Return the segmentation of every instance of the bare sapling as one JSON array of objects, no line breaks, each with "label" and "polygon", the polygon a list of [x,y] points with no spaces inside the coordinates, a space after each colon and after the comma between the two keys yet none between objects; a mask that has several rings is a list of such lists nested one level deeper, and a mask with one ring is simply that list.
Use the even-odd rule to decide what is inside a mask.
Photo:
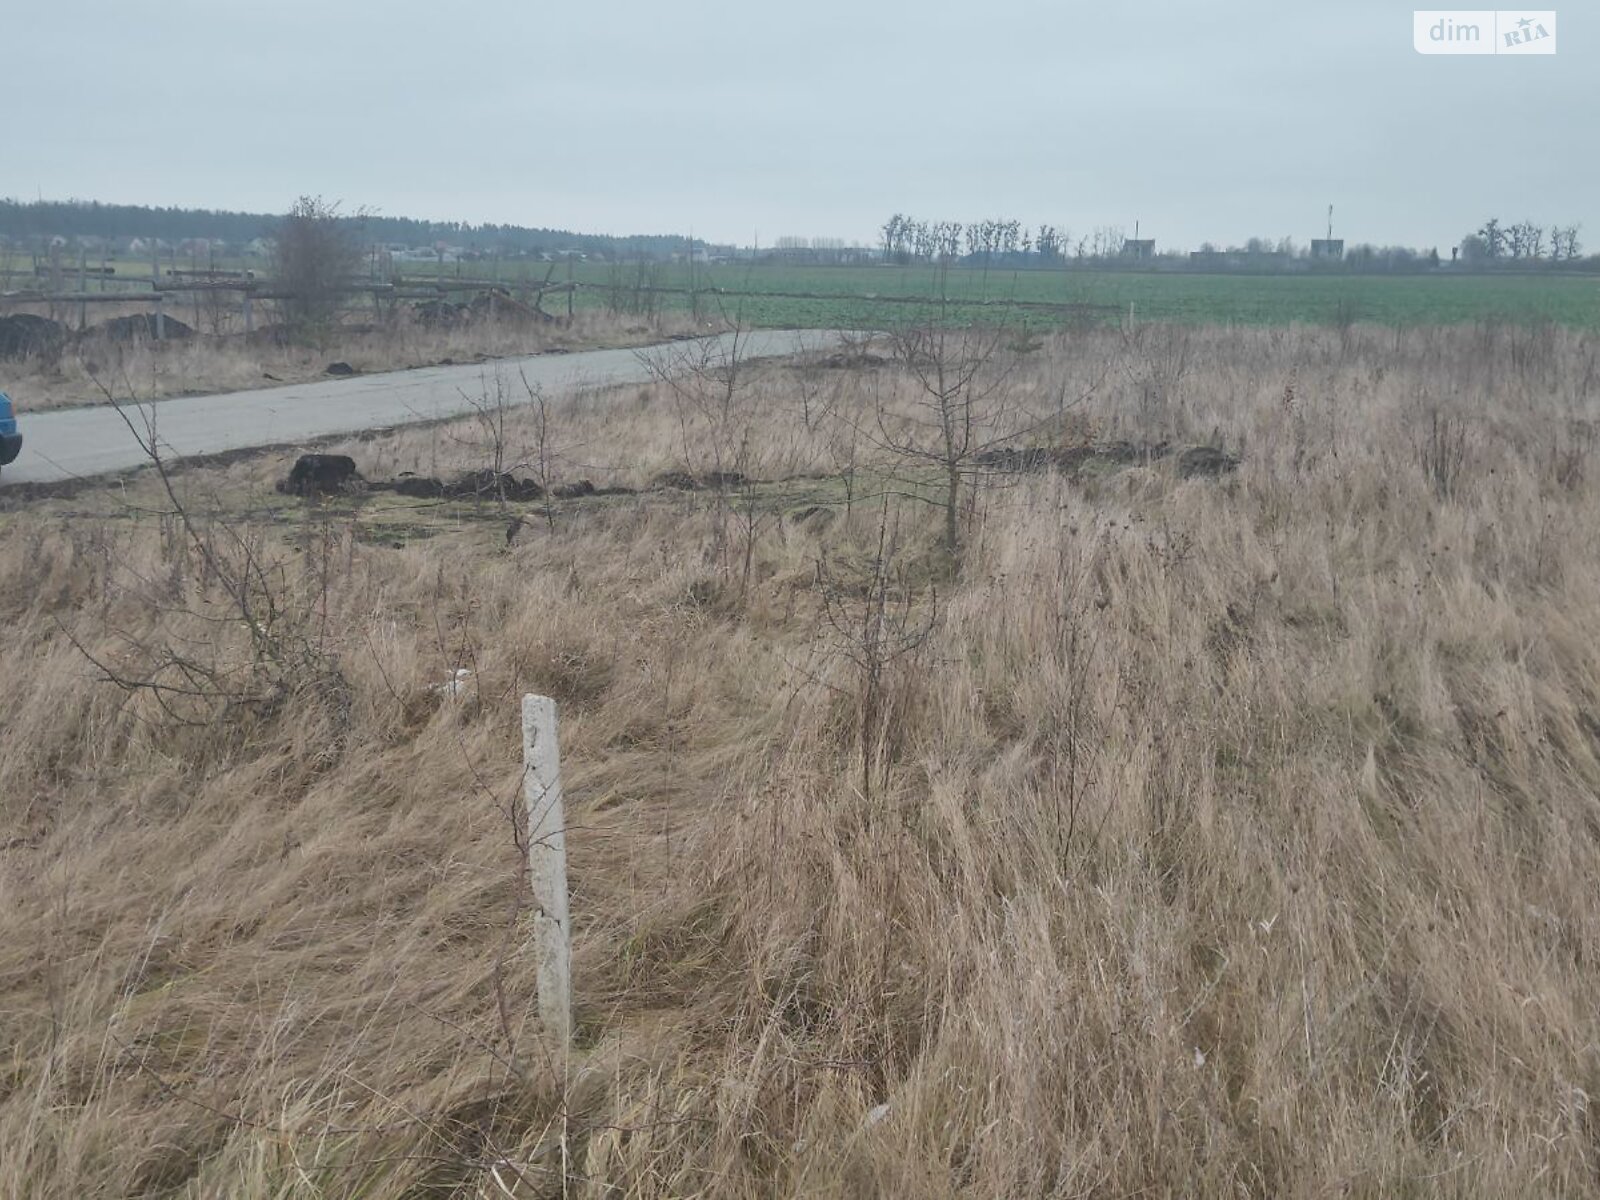
[{"label": "bare sapling", "polygon": [[[159,437],[155,407],[122,400],[102,383],[104,397],[137,440],[159,483],[164,505],[156,514],[163,530],[163,558],[171,573],[164,578],[141,577],[131,565],[122,570],[123,587],[144,594],[156,619],[152,628],[108,630],[123,649],[116,662],[89,650],[83,640],[69,633],[74,644],[107,681],[125,692],[150,696],[168,719],[180,725],[200,725],[241,712],[270,715],[292,695],[311,688],[341,692],[347,689],[330,644],[327,609],[335,537],[325,521],[307,542],[307,552],[298,568],[291,554],[275,551],[269,533],[227,519],[218,507],[205,512],[179,489],[175,469]],[[231,631],[243,629],[247,642],[242,658],[231,651]],[[190,626],[212,631],[208,637],[195,638]]]},{"label": "bare sapling", "polygon": [[542,389],[529,382],[525,372],[519,372],[524,389],[528,396],[533,419],[533,442],[529,464],[534,479],[540,490],[543,515],[548,529],[554,530],[553,489],[555,485],[554,465],[556,454],[549,401]]},{"label": "bare sapling", "polygon": [[[721,338],[695,342],[664,357],[641,353],[640,360],[673,398],[681,460],[685,472],[705,488],[710,497],[711,557],[723,582],[730,584],[736,573],[747,580],[758,519],[755,507],[758,495],[750,481],[755,470],[752,436],[755,415],[746,396],[743,362],[745,333],[737,324]],[[741,527],[745,535],[742,548],[734,547],[735,534]],[[741,512],[734,511],[741,495],[746,502]]]},{"label": "bare sapling", "polygon": [[908,496],[934,504],[943,511],[943,548],[953,564],[961,547],[961,513],[976,511],[976,490],[995,451],[1064,421],[1068,411],[1088,400],[1104,377],[1100,374],[1084,393],[1072,399],[1061,389],[1047,411],[1036,411],[1018,401],[1010,385],[1016,361],[1002,349],[1008,344],[1008,327],[956,328],[938,321],[902,329],[891,336],[896,358],[912,385],[913,395],[908,405],[891,405],[875,387],[875,423],[867,438],[891,458],[890,482]]},{"label": "bare sapling", "polygon": [[816,577],[823,604],[822,614],[837,652],[851,666],[856,717],[855,728],[859,765],[859,785],[863,799],[871,800],[875,780],[881,779],[889,764],[888,727],[892,673],[896,665],[916,654],[928,641],[938,618],[938,592],[934,586],[921,593],[911,582],[903,560],[904,553],[898,513],[891,514],[889,497],[883,496],[873,552],[863,567],[852,570],[825,556],[818,559]]}]

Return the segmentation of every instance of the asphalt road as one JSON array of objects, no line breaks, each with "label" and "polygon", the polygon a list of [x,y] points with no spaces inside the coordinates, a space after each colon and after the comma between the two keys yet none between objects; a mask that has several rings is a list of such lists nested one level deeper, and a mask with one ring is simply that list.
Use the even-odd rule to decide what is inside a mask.
[{"label": "asphalt road", "polygon": [[[502,359],[480,364],[433,367],[206,396],[180,397],[122,408],[142,434],[151,420],[164,455],[184,457],[262,446],[302,444],[333,435],[426,422],[466,413],[493,388],[497,371],[512,398],[526,400],[519,371],[549,398],[611,384],[642,382],[651,376],[643,355],[670,368],[689,358],[725,355],[730,340],[725,336],[696,342],[677,342],[639,349],[603,350]],[[139,440],[114,408],[108,405],[28,415],[26,394],[14,394],[24,445],[20,457],[0,472],[0,486],[52,482],[110,474],[144,465],[148,460]],[[838,335],[817,331],[755,331],[741,336],[740,358],[784,356],[833,344]]]}]

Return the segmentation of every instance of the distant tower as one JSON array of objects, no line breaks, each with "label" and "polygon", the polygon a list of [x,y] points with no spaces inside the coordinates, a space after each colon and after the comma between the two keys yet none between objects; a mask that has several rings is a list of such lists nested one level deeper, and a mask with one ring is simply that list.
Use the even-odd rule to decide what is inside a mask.
[{"label": "distant tower", "polygon": [[1150,259],[1154,257],[1154,239],[1139,239],[1140,223],[1136,219],[1135,228],[1135,235],[1133,239],[1124,238],[1121,249],[1121,254],[1124,258],[1141,259]]},{"label": "distant tower", "polygon": [[1326,239],[1313,239],[1311,245],[1311,256],[1313,260],[1327,260],[1338,261],[1344,258],[1344,246],[1343,239],[1333,239],[1333,206],[1331,203],[1328,207]]}]

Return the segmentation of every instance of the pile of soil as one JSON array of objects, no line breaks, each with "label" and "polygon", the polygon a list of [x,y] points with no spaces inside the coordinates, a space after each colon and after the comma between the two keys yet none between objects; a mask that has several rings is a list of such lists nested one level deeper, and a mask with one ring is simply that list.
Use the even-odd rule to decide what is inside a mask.
[{"label": "pile of soil", "polygon": [[1214,477],[1233,472],[1239,465],[1239,458],[1213,446],[1202,445],[1179,449],[1166,442],[1146,443],[1116,441],[1098,444],[1063,447],[1036,447],[1002,448],[986,451],[974,457],[976,465],[992,470],[1019,472],[1056,470],[1072,474],[1097,465],[1121,467],[1164,460],[1177,454],[1178,473],[1183,478]]},{"label": "pile of soil", "polygon": [[515,299],[505,289],[493,289],[478,293],[465,308],[473,318],[489,318],[494,320],[524,324],[548,324],[556,322],[554,317],[540,310],[535,309]]},{"label": "pile of soil", "polygon": [[430,499],[498,499],[502,496],[509,501],[531,501],[543,498],[544,490],[532,480],[519,479],[511,474],[496,475],[492,470],[463,473],[450,481],[406,473],[387,484],[374,484],[376,490],[390,490],[408,497]]},{"label": "pile of soil", "polygon": [[889,359],[874,353],[866,352],[837,352],[821,358],[816,365],[828,369],[870,369],[879,368],[889,365]]},{"label": "pile of soil", "polygon": [[682,471],[668,471],[657,476],[651,481],[650,490],[670,490],[693,491],[706,489],[723,490],[752,482],[739,472],[728,471],[724,472],[714,471],[698,477]]},{"label": "pile of soil", "polygon": [[469,302],[455,303],[441,299],[423,301],[413,304],[410,311],[415,322],[430,328],[455,328],[470,322],[486,320],[527,325],[555,323],[556,318],[519,301],[504,289],[487,289],[477,293]]},{"label": "pile of soil", "polygon": [[325,454],[308,454],[299,457],[288,475],[276,485],[279,493],[305,496],[332,495],[359,490],[364,482],[353,459],[348,456]]},{"label": "pile of soil", "polygon": [[65,343],[67,336],[65,328],[59,323],[44,317],[23,313],[0,316],[0,359],[19,359],[34,356],[51,356],[57,354]]},{"label": "pile of soil", "polygon": [[1180,476],[1184,478],[1204,477],[1216,477],[1236,470],[1240,462],[1239,458],[1212,446],[1195,446],[1183,451],[1179,457],[1178,468]]},{"label": "pile of soil", "polygon": [[413,304],[410,309],[412,317],[418,324],[428,328],[450,329],[457,326],[469,317],[470,310],[464,305],[459,305],[443,300],[429,300]]},{"label": "pile of soil", "polygon": [[[460,499],[497,501],[503,496],[506,501],[529,502],[544,499],[545,491],[537,482],[508,473],[497,476],[491,469],[460,474],[450,481],[405,472],[392,481],[369,483],[369,490],[390,491],[409,497],[423,499]],[[596,496],[636,494],[634,489],[622,486],[599,487],[586,478],[552,487],[551,498],[564,500]]]}]

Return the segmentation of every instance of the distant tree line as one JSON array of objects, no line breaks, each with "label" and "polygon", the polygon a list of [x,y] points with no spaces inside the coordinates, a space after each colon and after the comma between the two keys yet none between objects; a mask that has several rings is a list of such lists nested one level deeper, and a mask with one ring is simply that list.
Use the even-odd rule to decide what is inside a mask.
[{"label": "distant tree line", "polygon": [[[114,204],[75,200],[57,201],[0,199],[0,236],[25,246],[51,237],[76,238],[95,237],[114,242],[134,238],[174,241],[202,238],[235,244],[275,235],[283,215],[188,208]],[[430,221],[365,213],[342,218],[356,228],[361,241],[426,247],[441,241],[470,250],[509,253],[577,252],[613,256],[664,258],[689,251],[689,238],[679,235],[633,235],[620,237],[505,224]]]},{"label": "distant tree line", "polygon": [[1073,241],[1066,230],[1044,222],[1033,228],[1013,218],[992,218],[964,224],[956,221],[927,221],[896,212],[880,229],[880,246],[883,259],[889,262],[957,262],[989,264],[1056,263],[1070,256],[1080,259],[1102,259],[1122,254],[1124,241],[1121,227],[1102,227]]},{"label": "distant tree line", "polygon": [[[1045,223],[1031,229],[1015,219],[991,219],[965,224],[953,221],[927,221],[897,212],[880,227],[880,259],[893,263],[960,263],[964,265],[1044,266],[1073,260],[1080,265],[1135,262],[1170,269],[1298,270],[1303,269],[1401,273],[1437,269],[1445,260],[1437,247],[1425,250],[1403,246],[1359,244],[1329,254],[1296,244],[1291,238],[1251,237],[1241,245],[1220,246],[1206,241],[1193,254],[1170,250],[1154,255],[1149,243],[1128,243],[1121,226],[1103,226],[1074,240],[1064,229]],[[1578,224],[1544,227],[1530,221],[1507,225],[1493,218],[1453,250],[1447,247],[1447,259],[1481,267],[1499,262],[1566,266],[1579,265],[1582,253]]]},{"label": "distant tree line", "polygon": [[1578,224],[1544,227],[1530,220],[1514,223],[1504,223],[1498,218],[1491,217],[1477,230],[1462,240],[1461,256],[1469,262],[1495,262],[1505,260],[1526,263],[1542,260],[1559,263],[1576,261],[1582,254]]}]

